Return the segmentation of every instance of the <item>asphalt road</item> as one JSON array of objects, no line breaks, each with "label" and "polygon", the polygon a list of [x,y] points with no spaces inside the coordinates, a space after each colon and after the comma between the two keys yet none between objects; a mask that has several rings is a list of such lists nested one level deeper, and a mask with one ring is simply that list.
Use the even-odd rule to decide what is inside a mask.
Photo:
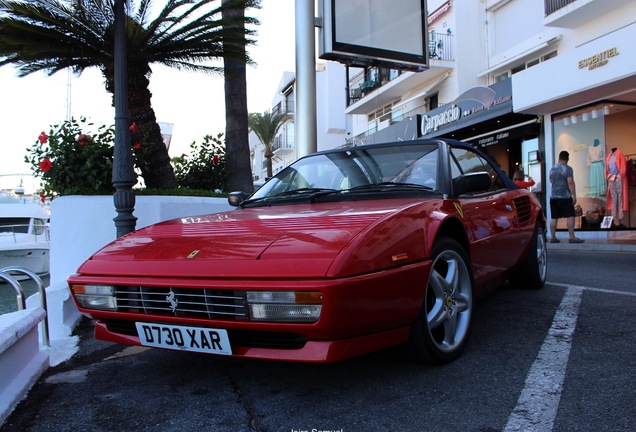
[{"label": "asphalt road", "polygon": [[411,361],[400,346],[337,364],[315,365],[246,360],[122,346],[93,340],[90,322],[84,321],[77,330],[81,338],[80,352],[69,361],[49,369],[1,428],[0,431],[261,431],[348,431],[470,431],[485,432],[522,430],[537,431],[632,431],[636,417],[636,345],[633,337],[636,326],[636,254],[549,251],[549,282],[543,290],[529,291],[505,286],[479,302],[470,344],[460,360],[442,367],[425,366]]}]

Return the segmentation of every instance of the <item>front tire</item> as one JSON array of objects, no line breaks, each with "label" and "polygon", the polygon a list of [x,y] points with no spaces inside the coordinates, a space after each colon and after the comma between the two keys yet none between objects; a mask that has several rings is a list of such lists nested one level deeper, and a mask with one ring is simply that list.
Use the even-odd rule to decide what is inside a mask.
[{"label": "front tire", "polygon": [[432,251],[433,262],[427,283],[423,306],[417,319],[411,329],[409,345],[412,353],[416,360],[427,363],[444,364],[452,361],[459,357],[467,343],[471,327],[474,308],[473,291],[473,279],[466,253],[458,242],[449,238],[440,238],[434,245]]}]

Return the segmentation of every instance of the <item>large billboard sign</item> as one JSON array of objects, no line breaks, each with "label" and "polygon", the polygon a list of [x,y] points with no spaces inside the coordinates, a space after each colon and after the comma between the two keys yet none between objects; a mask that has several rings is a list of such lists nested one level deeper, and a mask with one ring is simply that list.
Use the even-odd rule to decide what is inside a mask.
[{"label": "large billboard sign", "polygon": [[320,58],[337,61],[355,67],[380,66],[403,70],[420,71],[428,69],[427,16],[425,0],[321,0],[322,24],[319,52]]}]

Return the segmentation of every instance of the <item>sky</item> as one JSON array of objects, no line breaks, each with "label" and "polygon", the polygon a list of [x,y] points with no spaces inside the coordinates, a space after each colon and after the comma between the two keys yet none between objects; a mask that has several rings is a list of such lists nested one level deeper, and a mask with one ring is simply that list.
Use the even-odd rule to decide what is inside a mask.
[{"label": "sky", "polygon": [[[79,78],[64,71],[49,76],[40,72],[18,79],[15,69],[10,66],[0,67],[0,189],[18,187],[19,179],[8,174],[31,174],[30,167],[24,161],[27,150],[35,142],[42,131],[48,131],[51,125],[58,124],[66,120],[69,101],[71,115],[76,118],[85,117],[97,125],[114,125],[114,110],[111,106],[113,97],[106,92],[100,72],[96,69],[87,69]],[[225,129],[223,81],[222,76],[212,76],[173,70],[157,65],[151,65],[153,71],[150,81],[152,103],[158,122],[174,124],[169,154],[174,157],[189,152],[192,141],[200,142],[205,135],[223,133]],[[247,74],[248,112],[263,112],[270,109],[284,71],[295,71],[295,47],[294,0],[262,0],[262,9],[250,12],[262,22],[257,28],[256,45],[249,48],[249,54],[256,63],[256,67],[248,67]],[[40,182],[29,177],[23,177],[25,192],[29,193],[37,189]]]}]

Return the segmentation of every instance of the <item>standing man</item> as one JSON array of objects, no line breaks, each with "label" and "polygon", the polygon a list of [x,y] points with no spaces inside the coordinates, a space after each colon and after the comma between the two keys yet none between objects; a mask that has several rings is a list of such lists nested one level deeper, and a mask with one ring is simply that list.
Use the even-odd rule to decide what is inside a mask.
[{"label": "standing man", "polygon": [[573,177],[573,170],[568,164],[570,154],[566,151],[560,151],[558,162],[550,171],[549,178],[552,185],[550,200],[551,219],[550,223],[551,237],[550,243],[559,243],[560,241],[556,236],[557,222],[559,218],[566,218],[568,232],[569,234],[569,243],[581,243],[585,241],[574,236],[574,224],[576,197],[575,183]]}]

